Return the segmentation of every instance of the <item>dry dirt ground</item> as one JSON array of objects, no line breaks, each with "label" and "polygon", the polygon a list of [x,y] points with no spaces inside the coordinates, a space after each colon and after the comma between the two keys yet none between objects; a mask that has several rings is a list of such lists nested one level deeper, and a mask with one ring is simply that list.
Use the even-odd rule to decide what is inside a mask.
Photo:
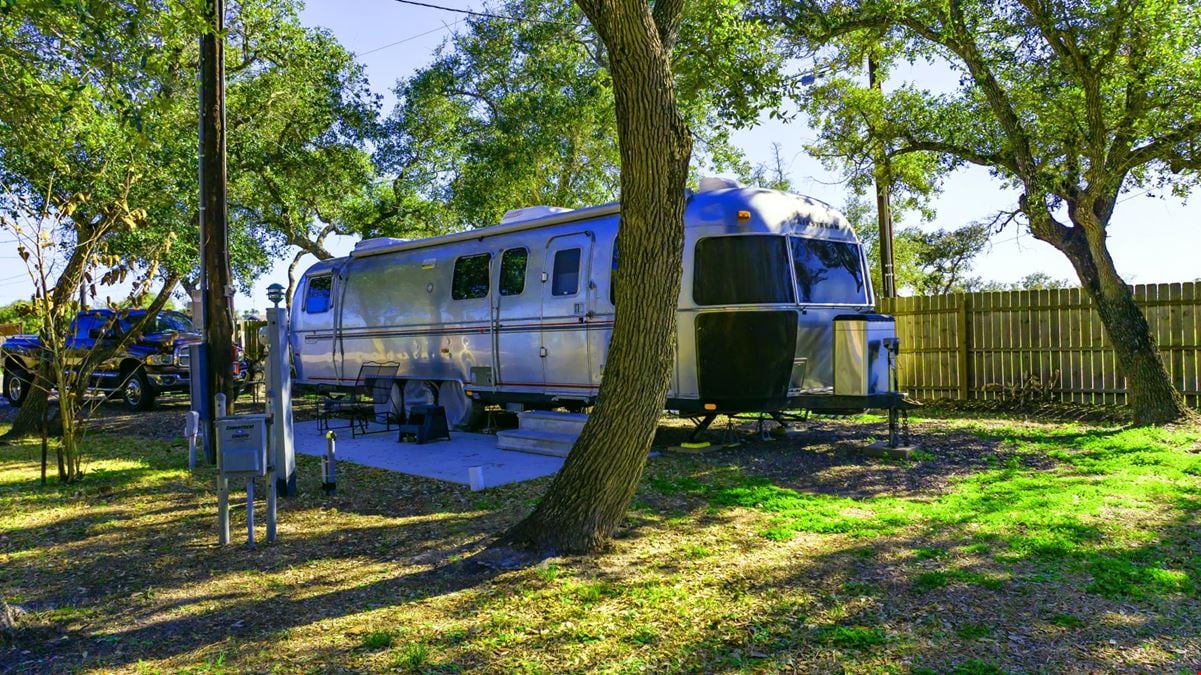
[{"label": "dry dirt ground", "polygon": [[[693,457],[662,452],[651,458],[626,522],[605,556],[552,558],[527,569],[497,571],[474,558],[491,538],[530,510],[550,479],[474,493],[465,487],[343,464],[336,496],[321,494],[317,460],[300,457],[300,496],[281,501],[279,541],[273,545],[216,547],[212,470],[189,475],[181,441],[183,405],[167,405],[162,412],[134,417],[111,409],[89,441],[88,476],[79,485],[38,487],[35,444],[0,447],[0,599],[17,608],[16,626],[0,634],[0,672],[964,672],[1195,672],[1201,668],[1201,541],[1195,525],[1201,506],[1201,463],[1195,431],[1161,432],[990,419],[921,419],[910,426],[921,451],[911,460],[876,459],[859,450],[885,432],[881,418],[802,421],[780,439],[762,440],[752,424],[740,424],[740,446]],[[687,427],[666,420],[655,442],[659,450],[686,438]],[[234,511],[234,541],[244,540],[244,514]]]}]

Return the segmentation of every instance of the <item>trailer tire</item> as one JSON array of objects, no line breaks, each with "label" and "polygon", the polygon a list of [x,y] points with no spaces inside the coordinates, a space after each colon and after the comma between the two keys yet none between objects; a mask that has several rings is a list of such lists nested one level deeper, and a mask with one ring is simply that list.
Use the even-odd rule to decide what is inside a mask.
[{"label": "trailer tire", "polygon": [[4,395],[12,407],[19,408],[28,397],[31,386],[31,382],[23,372],[14,369],[5,368],[3,372],[4,378]]},{"label": "trailer tire", "polygon": [[468,397],[461,382],[453,381],[443,381],[438,384],[438,404],[444,408],[449,426],[467,431],[474,431],[483,427],[485,416],[484,405],[475,401]]},{"label": "trailer tire", "polygon": [[438,390],[437,383],[416,379],[403,381],[403,410],[406,418],[415,406],[438,405]]}]

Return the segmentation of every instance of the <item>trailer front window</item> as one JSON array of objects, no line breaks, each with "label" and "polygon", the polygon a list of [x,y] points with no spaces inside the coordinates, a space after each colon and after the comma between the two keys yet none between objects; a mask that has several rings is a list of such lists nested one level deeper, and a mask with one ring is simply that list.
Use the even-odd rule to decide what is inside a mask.
[{"label": "trailer front window", "polygon": [[489,291],[489,267],[491,256],[490,252],[476,255],[466,256],[458,258],[455,263],[452,282],[452,300],[474,299],[486,297]]},{"label": "trailer front window", "polygon": [[795,266],[798,294],[801,303],[861,305],[868,304],[860,249],[857,243],[793,237],[791,241],[792,255]]},{"label": "trailer front window", "polygon": [[313,314],[322,313],[329,310],[331,303],[332,275],[326,275],[308,279],[304,308],[306,313]]},{"label": "trailer front window", "polygon": [[694,260],[693,299],[699,305],[764,304],[791,303],[793,298],[786,239],[782,236],[758,235],[740,235],[702,238],[696,244]]}]

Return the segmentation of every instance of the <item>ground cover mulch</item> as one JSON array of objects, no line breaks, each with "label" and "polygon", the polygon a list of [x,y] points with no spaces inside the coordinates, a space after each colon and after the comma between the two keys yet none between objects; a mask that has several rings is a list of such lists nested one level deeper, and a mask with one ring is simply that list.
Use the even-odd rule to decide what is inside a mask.
[{"label": "ground cover mulch", "polygon": [[[882,418],[810,419],[793,425],[782,438],[763,441],[753,423],[738,423],[739,446],[693,457],[664,452],[688,437],[687,425],[665,419],[631,511],[607,555],[550,559],[527,569],[498,570],[474,561],[489,539],[526,513],[549,483],[547,479],[475,493],[461,486],[343,464],[336,496],[321,494],[317,459],[299,457],[301,496],[281,501],[279,543],[216,548],[211,469],[190,476],[179,435],[185,408],[168,406],[151,416],[127,416],[115,409],[91,436],[86,480],[74,486],[37,486],[35,445],[0,447],[0,599],[15,609],[15,626],[0,630],[0,672],[731,672],[1178,672],[1201,665],[1201,544],[1195,524],[1201,508],[1201,463],[1194,432],[1144,432],[1007,419],[913,419],[910,434],[921,450],[910,460],[877,459],[858,452],[868,441],[885,437]],[[244,514],[235,509],[232,537],[244,541]]]}]

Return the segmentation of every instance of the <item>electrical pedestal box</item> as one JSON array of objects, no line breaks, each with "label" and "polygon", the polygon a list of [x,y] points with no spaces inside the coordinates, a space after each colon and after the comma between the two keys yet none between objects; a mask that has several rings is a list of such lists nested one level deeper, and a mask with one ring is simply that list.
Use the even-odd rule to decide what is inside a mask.
[{"label": "electrical pedestal box", "polygon": [[243,415],[216,419],[217,452],[220,453],[222,473],[229,475],[261,476],[265,475],[268,467],[267,456],[268,439],[267,430],[267,417],[263,415]]},{"label": "electrical pedestal box", "polygon": [[862,396],[880,394],[893,391],[892,364],[892,351],[896,345],[895,318],[879,314],[838,315],[834,319],[834,395]]}]

